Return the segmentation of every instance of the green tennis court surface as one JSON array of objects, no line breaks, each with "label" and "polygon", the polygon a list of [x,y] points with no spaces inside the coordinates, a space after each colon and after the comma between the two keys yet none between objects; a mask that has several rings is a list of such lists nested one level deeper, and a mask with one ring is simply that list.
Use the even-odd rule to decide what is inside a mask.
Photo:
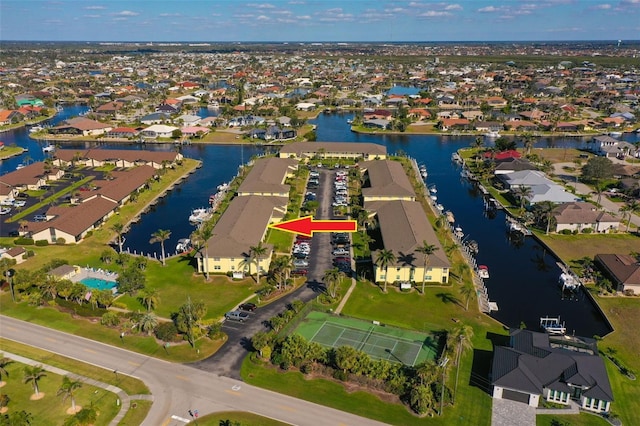
[{"label": "green tennis court surface", "polygon": [[310,341],[316,342],[327,347],[351,346],[366,353],[374,359],[383,359],[393,362],[398,362],[411,366],[422,363],[428,359],[435,359],[437,351],[437,342],[434,336],[409,330],[405,330],[378,325],[373,323],[355,319],[336,316],[319,312],[311,312],[301,323],[295,331]]}]

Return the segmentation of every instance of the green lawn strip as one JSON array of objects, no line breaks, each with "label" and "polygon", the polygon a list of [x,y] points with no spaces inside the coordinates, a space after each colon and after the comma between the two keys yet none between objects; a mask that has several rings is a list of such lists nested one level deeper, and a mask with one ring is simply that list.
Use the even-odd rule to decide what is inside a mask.
[{"label": "green lawn strip", "polygon": [[196,423],[200,426],[218,426],[223,425],[225,421],[230,421],[232,425],[236,422],[242,425],[261,426],[286,426],[290,424],[248,412],[228,411],[226,412],[218,412],[199,417]]},{"label": "green lawn strip", "polygon": [[536,417],[536,426],[553,426],[557,425],[577,426],[604,426],[609,424],[605,419],[597,415],[583,412],[577,415],[556,415],[538,414]]},{"label": "green lawn strip", "polygon": [[65,370],[119,387],[129,395],[142,394],[149,394],[150,392],[147,386],[140,380],[127,375],[121,374],[116,378],[111,371],[75,360],[37,348],[26,345],[6,339],[0,337],[0,352],[5,351],[20,355],[30,359],[60,368]]},{"label": "green lawn strip", "polygon": [[123,419],[117,424],[120,426],[137,426],[141,425],[151,408],[153,403],[152,401],[142,400],[132,400],[130,407]]},{"label": "green lawn strip", "polygon": [[[6,146],[1,150],[0,151],[0,159],[7,159],[25,152],[25,149],[21,147],[17,146]],[[1,127],[0,127],[1,130],[3,128]]]},{"label": "green lawn strip", "polygon": [[[62,376],[49,372],[38,381],[39,392],[44,393],[44,398],[37,400],[29,399],[34,392],[32,383],[23,383],[25,365],[14,361],[6,367],[8,375],[3,377],[7,383],[0,391],[9,396],[10,400],[8,407],[11,412],[24,410],[33,416],[32,424],[42,426],[57,426],[63,424],[66,418],[71,416],[65,412],[71,407],[70,399],[63,401],[62,397],[55,396],[62,383]],[[108,425],[121,408],[117,405],[117,395],[99,388],[84,383],[74,394],[76,406],[92,407],[99,413],[95,426]]]},{"label": "green lawn strip", "polygon": [[8,294],[0,296],[0,303],[3,308],[3,314],[37,324],[58,330],[151,356],[175,362],[191,362],[205,358],[216,352],[223,343],[222,339],[214,341],[207,338],[202,338],[196,341],[196,347],[192,348],[184,342],[172,343],[169,348],[165,348],[153,336],[126,334],[124,339],[120,339],[120,329],[108,328],[99,324],[97,320],[93,321],[87,319],[73,318],[68,314],[61,312],[56,309],[47,307],[34,308],[25,303],[14,304]]},{"label": "green lawn strip", "polygon": [[596,254],[603,253],[615,253],[628,254],[632,252],[640,252],[640,237],[635,234],[627,234],[623,233],[615,234],[590,234],[568,235],[555,234],[545,235],[542,233],[537,233],[540,239],[554,251],[561,259],[570,264],[571,260],[576,260],[586,256],[593,258]]},{"label": "green lawn strip", "polygon": [[266,242],[273,245],[276,252],[283,253],[288,253],[291,249],[293,242],[293,234],[288,232],[270,228],[267,233]]}]

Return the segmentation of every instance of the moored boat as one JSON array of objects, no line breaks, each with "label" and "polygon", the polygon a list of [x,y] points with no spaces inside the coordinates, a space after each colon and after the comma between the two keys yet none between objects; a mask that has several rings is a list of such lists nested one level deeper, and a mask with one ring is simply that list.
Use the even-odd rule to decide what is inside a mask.
[{"label": "moored boat", "polygon": [[487,266],[485,265],[478,265],[478,270],[477,268],[478,275],[480,278],[487,279],[489,278],[489,270]]},{"label": "moored boat", "polygon": [[177,253],[181,253],[188,252],[191,248],[191,240],[188,238],[183,238],[178,240],[176,247],[176,251]]},{"label": "moored boat", "polygon": [[51,152],[55,151],[55,146],[49,144],[43,147],[42,146],[42,151],[46,153],[47,152]]},{"label": "moored boat", "polygon": [[561,286],[563,291],[572,291],[576,290],[580,287],[581,283],[579,279],[574,275],[568,272],[562,272],[559,277],[559,281],[558,281]]},{"label": "moored boat", "polygon": [[484,136],[488,138],[496,138],[500,137],[500,135],[499,131],[490,131],[484,134]]},{"label": "moored boat", "polygon": [[210,214],[208,209],[206,208],[199,208],[192,210],[191,214],[189,217],[189,222],[194,223],[200,223],[204,222],[208,218]]},{"label": "moored boat", "polygon": [[444,206],[441,204],[436,204],[436,208],[440,211],[443,211],[444,210]]},{"label": "moored boat", "polygon": [[452,224],[455,222],[455,218],[452,212],[450,211],[446,211],[445,214],[447,221]]}]

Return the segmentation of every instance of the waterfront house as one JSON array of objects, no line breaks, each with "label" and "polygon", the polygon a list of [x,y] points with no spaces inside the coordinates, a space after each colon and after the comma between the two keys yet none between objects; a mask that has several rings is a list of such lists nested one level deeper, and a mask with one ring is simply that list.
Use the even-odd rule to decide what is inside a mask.
[{"label": "waterfront house", "polygon": [[237,191],[238,196],[247,196],[251,195],[262,196],[289,197],[290,185],[285,184],[286,179],[293,176],[298,167],[298,161],[293,159],[285,158],[273,158],[269,157],[256,160],[253,166],[240,186]]},{"label": "waterfront house", "polygon": [[590,229],[595,232],[607,233],[619,229],[620,221],[608,213],[603,211],[597,210],[593,204],[584,202],[570,202],[564,203],[558,206],[553,210],[552,215],[555,220],[556,226],[554,231],[559,232],[566,230],[582,232],[586,229]]},{"label": "waterfront house", "polygon": [[597,254],[595,257],[595,264],[600,267],[613,282],[617,291],[625,292],[629,292],[636,295],[640,294],[640,263],[635,256],[628,254]]},{"label": "waterfront house", "polygon": [[127,127],[117,127],[107,132],[105,136],[111,138],[124,138],[129,139],[133,138],[139,134],[138,130],[133,128]]},{"label": "waterfront house", "polygon": [[576,338],[566,339],[565,336],[552,337],[547,334],[523,329],[511,329],[509,343],[505,346],[495,346],[491,372],[492,396],[497,399],[507,399],[538,407],[541,398],[556,404],[567,405],[574,400],[582,409],[598,413],[606,413],[610,411],[613,394],[603,359],[598,354],[594,339],[579,338],[581,349],[571,344]]},{"label": "waterfront house", "polygon": [[341,158],[371,160],[378,159],[385,159],[387,155],[386,147],[382,145],[371,143],[331,142],[293,142],[282,147],[279,152],[279,158],[291,158],[307,160],[313,160],[313,158],[319,158],[323,159],[330,158]]},{"label": "waterfront house", "polygon": [[[421,204],[415,201],[397,200],[391,201],[373,201],[365,203],[364,208],[374,216],[379,227],[381,236],[381,243],[386,250],[390,250],[396,256],[396,261],[384,268],[374,262],[374,282],[406,282],[413,283],[425,281],[429,282],[448,283],[450,264]],[[429,263],[425,271],[424,260],[424,255],[417,250],[425,243],[433,245],[437,248],[429,257]],[[376,260],[379,251],[372,253],[372,258]]]},{"label": "waterfront house", "polygon": [[593,138],[594,147],[593,149],[596,154],[602,156],[609,158],[611,157],[616,158],[623,158],[627,156],[636,156],[636,149],[634,145],[627,142],[616,139],[607,135],[601,135]]},{"label": "waterfront house", "polygon": [[463,118],[453,119],[455,118],[449,119],[446,118],[439,121],[438,126],[442,131],[457,130],[467,130],[471,128],[471,124],[469,120]]},{"label": "waterfront house", "polygon": [[499,160],[495,160],[496,164],[494,171],[495,175],[505,174],[528,170],[537,170],[536,166],[527,160],[515,157],[511,157]]},{"label": "waterfront house", "polygon": [[140,122],[147,125],[160,124],[170,119],[170,114],[166,113],[158,112],[157,112],[146,115],[140,119]]},{"label": "waterfront house", "polygon": [[56,134],[92,136],[99,136],[108,132],[113,128],[112,125],[93,120],[83,117],[76,117],[67,120],[61,124],[50,129],[49,132]]},{"label": "waterfront house", "polygon": [[23,120],[23,114],[16,110],[2,110],[0,113],[0,125],[7,125],[18,122]]},{"label": "waterfront house", "polygon": [[57,149],[53,157],[53,164],[58,167],[62,168],[74,165],[80,164],[86,167],[100,167],[106,164],[114,164],[116,167],[125,168],[133,167],[139,165],[147,165],[157,169],[167,165],[171,165],[178,161],[182,160],[183,154],[171,151],[122,150],[92,149],[81,150],[67,149]]},{"label": "waterfront house", "polygon": [[400,162],[389,160],[374,160],[360,163],[360,170],[363,175],[362,193],[364,202],[377,201],[402,200],[415,201],[416,195],[412,185],[407,176]]},{"label": "waterfront house", "polygon": [[156,124],[148,127],[141,131],[140,134],[142,137],[151,139],[162,138],[170,138],[173,136],[173,132],[180,129],[177,127],[160,124]]}]

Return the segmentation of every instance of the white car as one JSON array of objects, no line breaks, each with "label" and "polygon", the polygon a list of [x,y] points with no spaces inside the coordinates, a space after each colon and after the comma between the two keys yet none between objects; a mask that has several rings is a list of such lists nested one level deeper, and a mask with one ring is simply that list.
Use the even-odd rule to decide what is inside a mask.
[{"label": "white car", "polygon": [[332,255],[337,256],[345,256],[350,254],[348,249],[342,248],[337,248],[332,251]]},{"label": "white car", "polygon": [[13,205],[16,207],[24,207],[26,205],[26,201],[22,200],[16,200]]},{"label": "white car", "polygon": [[6,206],[10,206],[14,204],[14,200],[9,198],[7,198],[0,201],[0,205]]},{"label": "white car", "polygon": [[9,207],[4,207],[0,208],[0,215],[5,215],[10,213],[11,212],[11,208]]}]

